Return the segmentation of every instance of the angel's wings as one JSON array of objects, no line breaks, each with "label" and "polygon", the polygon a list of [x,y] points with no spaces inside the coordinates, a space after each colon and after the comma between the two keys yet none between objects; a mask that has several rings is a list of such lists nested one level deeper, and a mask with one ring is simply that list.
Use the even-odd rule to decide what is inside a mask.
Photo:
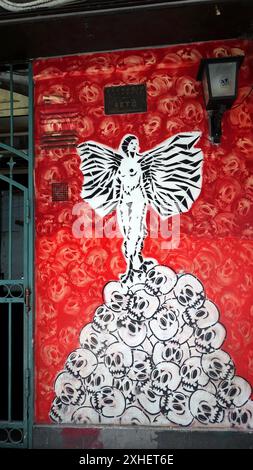
[{"label": "angel's wings", "polygon": [[77,148],[77,150],[81,158],[81,164],[80,168],[84,176],[84,181],[81,195],[101,217],[104,217],[116,208],[118,201],[120,188],[116,180],[116,175],[122,159],[122,156],[118,154],[111,148],[91,141],[80,144]]},{"label": "angel's wings", "polygon": [[179,213],[188,211],[201,192],[202,178],[202,169],[203,155],[200,149],[194,147],[200,136],[199,132],[186,133],[177,134],[154,148],[154,149],[143,154],[140,160],[143,175],[143,179],[145,190],[149,203],[162,218],[166,218]]},{"label": "angel's wings", "polygon": [[[202,181],[202,169],[203,155],[200,149],[194,147],[201,134],[197,132],[178,134],[168,139],[153,149],[143,154],[139,160],[142,169],[144,189],[149,203],[163,219],[179,213],[188,211],[201,192]],[[120,197],[120,181],[117,174],[122,160],[122,155],[111,148],[93,141],[89,141],[79,145],[77,149],[82,161],[80,167],[84,177],[84,181],[81,195],[100,216],[104,217],[116,208]]]}]

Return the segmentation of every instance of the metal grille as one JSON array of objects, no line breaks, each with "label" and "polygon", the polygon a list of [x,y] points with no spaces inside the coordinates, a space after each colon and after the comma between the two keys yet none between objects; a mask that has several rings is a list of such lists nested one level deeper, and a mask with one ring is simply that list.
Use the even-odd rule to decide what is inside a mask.
[{"label": "metal grille", "polygon": [[68,201],[69,197],[68,196],[68,184],[66,183],[52,183],[52,200],[55,201]]},{"label": "metal grille", "polygon": [[24,444],[23,443],[23,429],[18,427],[17,428],[13,427],[9,428],[8,427],[0,429],[0,443],[10,444],[15,446]]},{"label": "metal grille", "polygon": [[1,376],[0,399],[0,447],[27,447],[29,439],[28,412],[30,405],[31,392],[29,386],[29,379],[31,366],[32,318],[29,313],[30,309],[30,299],[28,294],[32,289],[32,268],[33,248],[32,210],[30,203],[32,196],[32,74],[31,66],[26,64],[4,66],[0,71],[0,218],[0,362]]}]

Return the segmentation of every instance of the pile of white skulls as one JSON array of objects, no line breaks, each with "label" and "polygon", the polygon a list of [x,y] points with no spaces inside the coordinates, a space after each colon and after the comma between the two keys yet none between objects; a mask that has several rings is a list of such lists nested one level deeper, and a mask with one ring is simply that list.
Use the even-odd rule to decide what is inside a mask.
[{"label": "pile of white skulls", "polygon": [[219,312],[215,304],[206,298],[202,283],[191,274],[178,275],[171,269],[165,266],[155,265],[143,277],[140,283],[127,288],[122,286],[120,282],[109,282],[104,289],[104,304],[96,309],[92,323],[86,324],[80,334],[80,346],[67,357],[64,369],[58,375],[55,381],[55,398],[51,406],[50,417],[56,423],[93,424],[129,424],[171,426],[188,426],[233,427],[241,429],[253,429],[253,401],[250,400],[251,388],[246,380],[236,375],[235,366],[228,353],[221,349],[227,332],[219,320]]}]

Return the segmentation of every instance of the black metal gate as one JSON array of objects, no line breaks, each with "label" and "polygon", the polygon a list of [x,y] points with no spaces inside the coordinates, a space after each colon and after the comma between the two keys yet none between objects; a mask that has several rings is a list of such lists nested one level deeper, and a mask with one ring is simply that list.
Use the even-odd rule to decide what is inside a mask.
[{"label": "black metal gate", "polygon": [[32,355],[32,315],[31,317],[33,270],[33,231],[32,196],[33,192],[32,173],[33,152],[32,133],[32,77],[31,64],[0,65],[0,361],[1,365],[0,408],[0,447],[28,447],[31,439],[32,407],[31,385]]}]

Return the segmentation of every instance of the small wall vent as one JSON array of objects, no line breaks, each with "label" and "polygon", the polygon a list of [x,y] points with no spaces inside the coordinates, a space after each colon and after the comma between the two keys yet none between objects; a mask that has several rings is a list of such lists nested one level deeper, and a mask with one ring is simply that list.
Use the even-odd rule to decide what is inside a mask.
[{"label": "small wall vent", "polygon": [[68,201],[69,197],[68,192],[68,184],[66,183],[52,183],[52,199],[54,202],[59,201]]}]

